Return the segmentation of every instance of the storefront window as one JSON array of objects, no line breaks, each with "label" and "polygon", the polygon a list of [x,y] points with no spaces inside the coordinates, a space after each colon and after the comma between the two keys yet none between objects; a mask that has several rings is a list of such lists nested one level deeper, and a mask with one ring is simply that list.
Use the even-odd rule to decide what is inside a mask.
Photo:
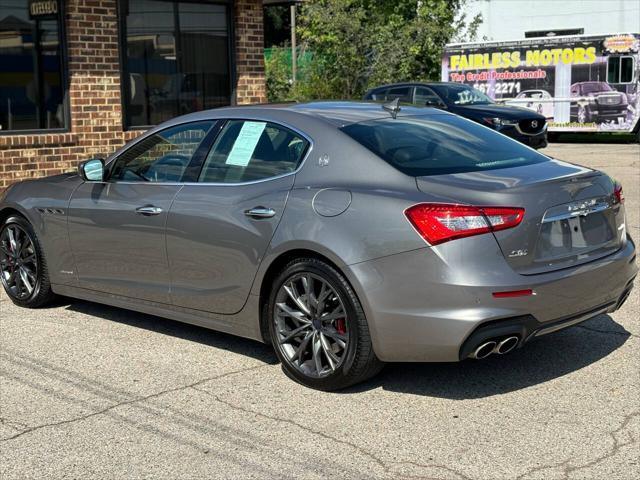
[{"label": "storefront window", "polygon": [[611,56],[608,58],[607,71],[607,75],[608,83],[613,84],[621,84],[633,82],[634,64],[634,60],[632,56]]},{"label": "storefront window", "polygon": [[65,87],[61,46],[61,24],[62,0],[0,0],[0,132],[11,131],[54,129],[64,128],[66,124],[65,103]]},{"label": "storefront window", "polygon": [[228,9],[226,4],[213,2],[162,0],[121,0],[121,31],[125,34],[123,93],[126,125],[131,127],[154,125],[176,116],[196,111],[230,104],[229,44]]}]

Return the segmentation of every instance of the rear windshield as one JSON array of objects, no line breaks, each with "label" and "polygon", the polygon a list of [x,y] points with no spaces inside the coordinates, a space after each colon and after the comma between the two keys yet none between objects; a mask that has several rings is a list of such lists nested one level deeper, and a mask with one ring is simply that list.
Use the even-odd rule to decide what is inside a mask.
[{"label": "rear windshield", "polygon": [[457,116],[444,115],[415,116],[381,119],[352,124],[341,128],[343,132],[405,174],[413,176],[423,176],[491,170],[522,166],[546,162],[548,158],[508,137],[473,122]]}]

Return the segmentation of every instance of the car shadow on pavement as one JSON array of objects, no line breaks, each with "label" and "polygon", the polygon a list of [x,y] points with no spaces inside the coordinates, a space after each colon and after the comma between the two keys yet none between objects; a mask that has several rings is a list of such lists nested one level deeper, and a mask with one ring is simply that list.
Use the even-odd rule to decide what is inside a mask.
[{"label": "car shadow on pavement", "polygon": [[278,364],[277,358],[271,347],[260,342],[247,339],[197,326],[164,318],[101,304],[73,299],[62,299],[56,306],[66,306],[67,310],[104,319],[155,332],[229,351],[257,359],[268,364]]},{"label": "car shadow on pavement", "polygon": [[601,315],[586,322],[559,332],[532,340],[522,348],[505,355],[493,355],[483,360],[467,360],[456,363],[389,363],[381,374],[367,382],[348,389],[343,393],[354,393],[381,387],[385,390],[457,400],[482,398],[506,393],[529,387],[561,377],[583,368],[604,358],[622,346],[632,334],[607,315]]},{"label": "car shadow on pavement", "polygon": [[[471,360],[448,363],[388,363],[382,372],[372,379],[339,392],[341,394],[352,394],[379,388],[390,391],[457,400],[480,398],[507,393],[539,384],[564,376],[599,361],[621,347],[632,334],[607,315],[601,315],[584,323],[550,335],[533,340],[524,347],[506,355],[493,355],[481,361]],[[68,299],[57,304],[72,311],[195,342],[252,357],[268,364],[278,364],[277,357],[269,345],[204,328],[155,316],[86,301]]]}]

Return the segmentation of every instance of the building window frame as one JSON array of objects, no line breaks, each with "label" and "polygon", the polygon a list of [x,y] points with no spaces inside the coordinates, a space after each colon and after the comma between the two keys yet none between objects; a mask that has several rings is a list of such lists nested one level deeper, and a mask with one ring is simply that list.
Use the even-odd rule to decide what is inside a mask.
[{"label": "building window frame", "polygon": [[[612,84],[622,85],[626,85],[635,83],[636,78],[636,59],[634,55],[630,54],[622,54],[618,55],[611,55],[607,57],[607,83]],[[623,59],[631,59],[631,78],[627,81],[622,81],[623,72],[622,67]],[[617,77],[617,81],[613,82],[609,82],[610,71],[610,67],[614,61],[618,63]]]},{"label": "building window frame", "polygon": [[[0,136],[6,137],[11,136],[53,134],[71,133],[70,94],[70,75],[68,63],[68,55],[66,25],[66,12],[67,0],[58,0],[58,11],[56,19],[58,27],[58,36],[60,56],[60,62],[61,74],[60,79],[62,87],[63,97],[62,102],[63,126],[55,128],[42,128],[22,129],[21,130],[0,128]],[[39,85],[42,81],[38,79]],[[37,108],[41,109],[40,104]]]},{"label": "building window frame", "polygon": [[[116,0],[117,13],[119,58],[121,89],[121,118],[123,131],[145,131],[156,126],[155,124],[143,125],[131,125],[128,105],[131,92],[131,87],[129,77],[127,49],[127,23],[128,5],[131,0]],[[228,34],[227,49],[229,76],[229,98],[231,106],[236,105],[236,63],[235,52],[236,48],[235,33],[235,0],[167,0],[167,3],[174,3],[178,2],[193,3],[216,4],[226,6],[227,36]]]}]

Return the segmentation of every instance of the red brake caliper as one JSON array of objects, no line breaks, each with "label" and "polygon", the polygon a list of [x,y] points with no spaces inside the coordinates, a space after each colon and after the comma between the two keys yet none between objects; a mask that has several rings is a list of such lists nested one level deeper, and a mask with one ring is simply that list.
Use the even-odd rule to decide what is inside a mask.
[{"label": "red brake caliper", "polygon": [[336,320],[335,325],[336,331],[340,334],[346,334],[346,323],[344,318],[340,318]]}]

